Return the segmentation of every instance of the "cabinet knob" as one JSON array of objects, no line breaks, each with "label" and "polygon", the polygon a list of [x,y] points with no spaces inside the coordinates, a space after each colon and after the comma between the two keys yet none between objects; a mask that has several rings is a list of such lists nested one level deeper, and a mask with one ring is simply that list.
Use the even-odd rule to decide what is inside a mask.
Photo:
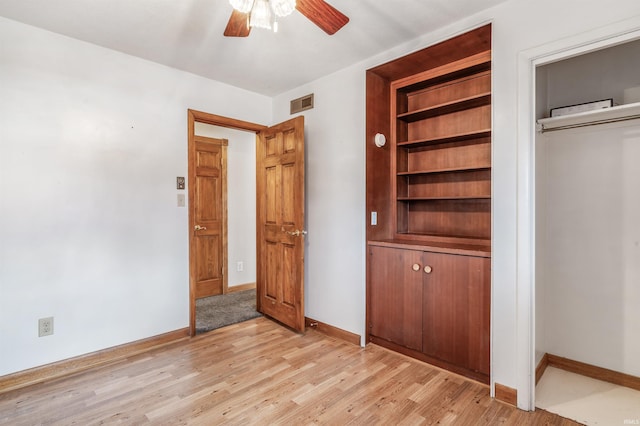
[{"label": "cabinet knob", "polygon": [[420,265],[416,263],[412,266],[413,271],[419,271],[420,269]]},{"label": "cabinet knob", "polygon": [[424,268],[424,272],[428,274],[430,274],[432,271],[432,267],[428,265],[427,264]]}]

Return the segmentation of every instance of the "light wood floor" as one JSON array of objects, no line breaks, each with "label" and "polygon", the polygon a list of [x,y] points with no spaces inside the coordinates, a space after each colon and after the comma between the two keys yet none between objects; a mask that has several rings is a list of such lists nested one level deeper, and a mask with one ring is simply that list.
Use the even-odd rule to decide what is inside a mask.
[{"label": "light wood floor", "polygon": [[0,394],[0,424],[25,425],[43,424],[64,425],[109,424],[113,423],[177,425],[190,424],[285,424],[289,425],[320,424],[449,424],[472,425],[496,424],[531,425],[572,425],[576,423],[543,411],[527,413],[490,399],[487,387],[373,345],[363,348],[325,336],[311,329],[304,336],[293,333],[263,317],[208,333],[186,341],[71,377]]}]

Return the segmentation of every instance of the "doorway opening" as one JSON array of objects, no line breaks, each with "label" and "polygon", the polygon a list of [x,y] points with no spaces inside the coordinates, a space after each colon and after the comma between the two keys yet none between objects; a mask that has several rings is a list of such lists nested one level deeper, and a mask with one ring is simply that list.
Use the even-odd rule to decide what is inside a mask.
[{"label": "doorway opening", "polygon": [[[638,47],[633,45],[640,37],[636,22],[629,20],[523,52],[520,56],[518,172],[518,352],[523,356],[518,372],[518,390],[527,390],[518,396],[518,407],[531,410],[539,406],[536,383],[542,383],[547,366],[567,371],[580,369],[580,374],[624,377],[632,383],[640,376],[636,361],[640,356],[629,357],[629,352],[638,352],[638,341],[629,337],[638,333],[637,321],[628,321],[627,300],[640,296],[629,284],[640,277],[637,261],[628,262],[630,256],[640,260],[640,249],[633,248],[638,238],[638,225],[625,219],[628,215],[640,214],[640,207],[630,192],[640,187],[640,169],[625,158],[640,148],[640,116],[608,120],[623,110],[640,108],[640,100],[625,100],[625,91],[633,92],[640,83],[624,53],[616,66],[607,62],[618,54],[613,50]],[[604,110],[551,116],[550,109],[612,98],[618,98],[613,105]],[[564,403],[575,398],[576,394],[563,395]],[[601,55],[613,55],[604,61]]]},{"label": "doorway opening", "polygon": [[225,186],[219,194],[226,199],[214,201],[227,210],[223,213],[226,228],[224,252],[221,258],[224,264],[223,286],[214,294],[196,299],[196,332],[200,333],[261,316],[256,309],[256,133],[196,122],[195,127],[196,141],[203,137],[213,140],[222,140],[227,141],[225,148]]},{"label": "doorway opening", "polygon": [[[197,143],[204,138],[196,135],[195,124],[200,123],[256,133],[256,237],[256,306],[258,311],[301,333],[305,330],[304,303],[304,272],[305,200],[304,187],[305,165],[304,116],[298,116],[269,127],[210,114],[188,110],[189,192],[189,271],[190,335],[195,335],[196,299],[198,295],[198,281],[203,269],[210,276],[209,270],[225,269],[209,260],[209,247],[202,249],[198,246],[198,237],[209,230],[197,222],[200,218],[192,206],[202,190],[196,178],[196,166],[206,168],[211,177],[216,177],[213,155],[204,156],[201,164],[194,161]],[[201,147],[205,153],[208,147]]]},{"label": "doorway opening", "polygon": [[[226,274],[221,293],[225,294],[231,292],[251,289],[256,287],[256,234],[255,229],[256,219],[255,158],[256,133],[267,127],[257,124],[201,112],[188,110],[188,141],[190,150],[198,137],[215,138],[231,141],[226,147],[226,152],[229,188],[241,188],[237,191],[223,191],[225,199],[224,207],[227,211],[227,222],[224,226],[227,234],[223,270]],[[189,288],[190,314],[189,325],[191,337],[196,334],[196,300],[198,296],[196,286],[197,276],[195,232],[197,226],[201,227],[191,207],[196,195],[193,182],[189,181],[189,244],[190,250],[189,257],[190,283]]]},{"label": "doorway opening", "polygon": [[640,183],[640,114],[640,41],[631,41],[536,67],[536,105],[539,128],[535,142],[536,208],[535,212],[536,246],[536,364],[540,366],[536,388],[536,407],[589,424],[623,423],[626,418],[640,418],[640,328],[632,313],[640,303],[640,291],[636,288],[640,278],[639,224],[640,204],[637,200]]}]

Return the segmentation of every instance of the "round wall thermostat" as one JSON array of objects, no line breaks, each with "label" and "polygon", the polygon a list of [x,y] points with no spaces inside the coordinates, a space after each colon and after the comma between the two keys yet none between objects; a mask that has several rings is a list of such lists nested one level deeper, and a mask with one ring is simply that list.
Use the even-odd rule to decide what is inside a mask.
[{"label": "round wall thermostat", "polygon": [[383,134],[379,133],[377,133],[374,137],[374,142],[377,147],[382,147],[384,146],[386,142],[386,138]]}]

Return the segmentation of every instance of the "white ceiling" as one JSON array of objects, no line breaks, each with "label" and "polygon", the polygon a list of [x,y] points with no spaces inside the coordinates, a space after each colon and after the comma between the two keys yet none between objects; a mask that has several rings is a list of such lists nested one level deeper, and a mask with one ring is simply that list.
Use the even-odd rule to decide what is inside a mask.
[{"label": "white ceiling", "polygon": [[298,12],[280,20],[278,33],[253,28],[248,38],[227,38],[222,35],[232,9],[227,0],[0,0],[0,12],[1,16],[82,40],[269,96],[275,95],[316,79],[450,23],[499,3],[505,0],[327,0],[330,4],[349,17],[351,21],[333,36],[329,36]]}]

